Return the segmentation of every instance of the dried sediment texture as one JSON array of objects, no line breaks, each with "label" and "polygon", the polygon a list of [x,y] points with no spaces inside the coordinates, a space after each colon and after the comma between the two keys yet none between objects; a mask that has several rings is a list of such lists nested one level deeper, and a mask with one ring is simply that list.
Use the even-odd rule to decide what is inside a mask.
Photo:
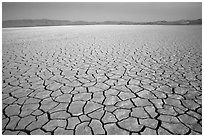
[{"label": "dried sediment texture", "polygon": [[118,135],[127,134],[142,134],[140,135],[155,134],[202,134],[202,66],[201,26],[107,26],[99,26],[94,26],[53,27],[8,29],[3,29],[2,64],[2,134],[63,134],[67,135],[72,134],[82,135],[91,134],[114,134]]}]

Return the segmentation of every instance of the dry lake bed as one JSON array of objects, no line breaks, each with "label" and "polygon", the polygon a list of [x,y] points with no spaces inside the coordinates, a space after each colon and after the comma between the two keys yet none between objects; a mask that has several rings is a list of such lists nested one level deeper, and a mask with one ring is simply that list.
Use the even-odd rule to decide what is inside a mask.
[{"label": "dry lake bed", "polygon": [[135,135],[159,134],[163,135],[174,134],[202,134],[202,29],[202,25],[189,26],[185,25],[181,26],[138,25],[134,26],[114,25],[92,25],[88,26],[71,26],[49,27],[17,28],[11,28],[3,29],[2,38],[2,134],[17,134],[21,135],[28,134],[73,134],[77,135],[94,134],[113,134],[120,135],[124,134]]}]

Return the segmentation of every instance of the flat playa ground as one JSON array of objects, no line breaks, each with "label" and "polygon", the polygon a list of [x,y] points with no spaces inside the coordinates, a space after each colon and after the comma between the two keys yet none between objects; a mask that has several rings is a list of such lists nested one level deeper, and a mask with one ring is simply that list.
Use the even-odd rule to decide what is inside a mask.
[{"label": "flat playa ground", "polygon": [[2,50],[2,134],[66,134],[64,135],[74,134],[82,135],[89,134],[114,134],[118,135],[127,134],[155,135],[156,134],[166,135],[171,134],[202,134],[202,35],[202,25],[194,26],[144,26],[140,25],[136,26],[111,25],[89,26],[47,27],[3,29]]}]

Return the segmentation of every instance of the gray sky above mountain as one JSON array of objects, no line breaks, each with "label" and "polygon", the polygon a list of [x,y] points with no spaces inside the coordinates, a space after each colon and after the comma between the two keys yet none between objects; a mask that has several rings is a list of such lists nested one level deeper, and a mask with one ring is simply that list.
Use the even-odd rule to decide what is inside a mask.
[{"label": "gray sky above mountain", "polygon": [[2,20],[29,19],[40,19],[45,18],[43,19],[62,20],[70,20],[74,21],[78,20],[91,21],[134,21],[150,21],[165,20],[172,21],[170,20],[189,19],[195,19],[202,18],[202,3],[196,3],[191,2],[184,3],[172,2],[168,3],[166,2],[162,3],[160,2],[152,3],[148,2],[140,3],[136,2],[128,3],[130,2],[122,3],[108,3],[110,2],[98,3],[100,2],[92,3],[88,2],[84,3],[69,3],[71,2],[63,3],[62,2],[56,3],[17,3],[11,2],[7,3],[3,2],[2,13]]}]

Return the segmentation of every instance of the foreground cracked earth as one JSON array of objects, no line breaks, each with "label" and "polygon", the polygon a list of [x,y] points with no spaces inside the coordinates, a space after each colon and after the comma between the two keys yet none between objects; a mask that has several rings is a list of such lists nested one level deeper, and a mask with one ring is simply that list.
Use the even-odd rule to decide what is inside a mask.
[{"label": "foreground cracked earth", "polygon": [[201,26],[124,26],[85,26],[63,27],[8,29],[3,30],[2,67],[2,134],[17,134],[21,135],[28,134],[78,134],[82,135],[91,134],[115,134],[119,135],[124,134],[134,135],[139,134],[143,135],[166,134],[202,134],[202,83],[201,85],[202,69]]}]

